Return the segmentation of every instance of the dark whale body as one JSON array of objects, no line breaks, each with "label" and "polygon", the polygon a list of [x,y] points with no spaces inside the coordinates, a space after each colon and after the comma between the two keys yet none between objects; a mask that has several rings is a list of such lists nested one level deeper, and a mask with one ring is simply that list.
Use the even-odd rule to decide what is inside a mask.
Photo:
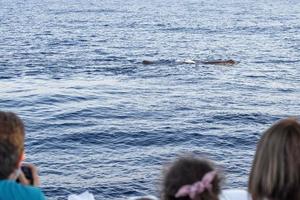
[{"label": "dark whale body", "polygon": [[222,60],[208,61],[201,61],[202,64],[207,64],[222,65],[232,65],[237,64],[237,62],[231,59],[227,60]]},{"label": "dark whale body", "polygon": [[145,65],[154,64],[154,61],[147,60],[143,60],[142,63],[143,64]]}]

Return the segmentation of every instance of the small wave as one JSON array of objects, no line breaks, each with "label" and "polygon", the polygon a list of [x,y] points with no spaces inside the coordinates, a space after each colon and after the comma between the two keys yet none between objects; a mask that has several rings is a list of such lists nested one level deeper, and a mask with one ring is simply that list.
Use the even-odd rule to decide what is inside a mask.
[{"label": "small wave", "polygon": [[65,9],[63,10],[50,10],[51,13],[55,15],[73,14],[82,14],[97,13],[95,14],[100,13],[111,13],[124,12],[122,11],[111,9],[87,9],[75,10],[71,10]]},{"label": "small wave", "polygon": [[268,60],[264,61],[255,61],[252,63],[261,64],[273,63],[278,64],[288,64],[292,63],[290,64],[299,63],[300,61],[300,60]]},{"label": "small wave", "polygon": [[196,27],[195,28],[191,27],[171,27],[167,28],[161,28],[160,30],[164,31],[175,32],[184,32],[192,33],[207,32],[205,33],[211,32],[215,32],[216,30],[204,28]]},{"label": "small wave", "polygon": [[259,113],[232,113],[216,114],[213,116],[212,117],[211,121],[214,121],[220,123],[232,124],[233,123],[243,123],[262,124],[269,124],[280,119],[280,116],[272,116],[274,115]]}]

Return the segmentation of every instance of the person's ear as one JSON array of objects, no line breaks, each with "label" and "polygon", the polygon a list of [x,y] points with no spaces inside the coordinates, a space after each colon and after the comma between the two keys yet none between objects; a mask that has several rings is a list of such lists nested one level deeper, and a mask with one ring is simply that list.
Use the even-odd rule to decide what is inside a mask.
[{"label": "person's ear", "polygon": [[25,159],[25,153],[23,150],[19,158],[17,165],[18,168],[20,168],[22,163]]}]

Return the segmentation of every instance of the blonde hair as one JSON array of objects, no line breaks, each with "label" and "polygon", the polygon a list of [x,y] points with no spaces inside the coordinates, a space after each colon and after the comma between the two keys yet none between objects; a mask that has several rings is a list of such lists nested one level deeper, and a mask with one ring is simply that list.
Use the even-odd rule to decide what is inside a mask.
[{"label": "blonde hair", "polygon": [[289,118],[280,121],[271,126],[263,135],[258,143],[249,179],[249,184],[248,188],[253,200],[261,200],[265,199],[272,200],[296,200],[300,199],[300,125],[296,119]]}]

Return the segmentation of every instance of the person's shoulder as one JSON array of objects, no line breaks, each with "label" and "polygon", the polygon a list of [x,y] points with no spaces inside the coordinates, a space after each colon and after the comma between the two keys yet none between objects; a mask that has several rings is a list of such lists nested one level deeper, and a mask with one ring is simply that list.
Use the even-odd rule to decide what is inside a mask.
[{"label": "person's shoulder", "polygon": [[220,200],[251,200],[251,198],[249,194],[246,190],[240,189],[225,189],[227,190],[222,190],[220,197]]},{"label": "person's shoulder", "polygon": [[22,186],[24,189],[25,190],[28,192],[28,196],[30,196],[32,200],[46,200],[46,199],[43,193],[40,188],[29,186]]},{"label": "person's shoulder", "polygon": [[46,199],[43,193],[39,188],[30,186],[26,186],[15,182],[16,181],[1,181],[1,185],[3,191],[7,196],[8,199],[21,199],[40,200],[44,200]]}]

